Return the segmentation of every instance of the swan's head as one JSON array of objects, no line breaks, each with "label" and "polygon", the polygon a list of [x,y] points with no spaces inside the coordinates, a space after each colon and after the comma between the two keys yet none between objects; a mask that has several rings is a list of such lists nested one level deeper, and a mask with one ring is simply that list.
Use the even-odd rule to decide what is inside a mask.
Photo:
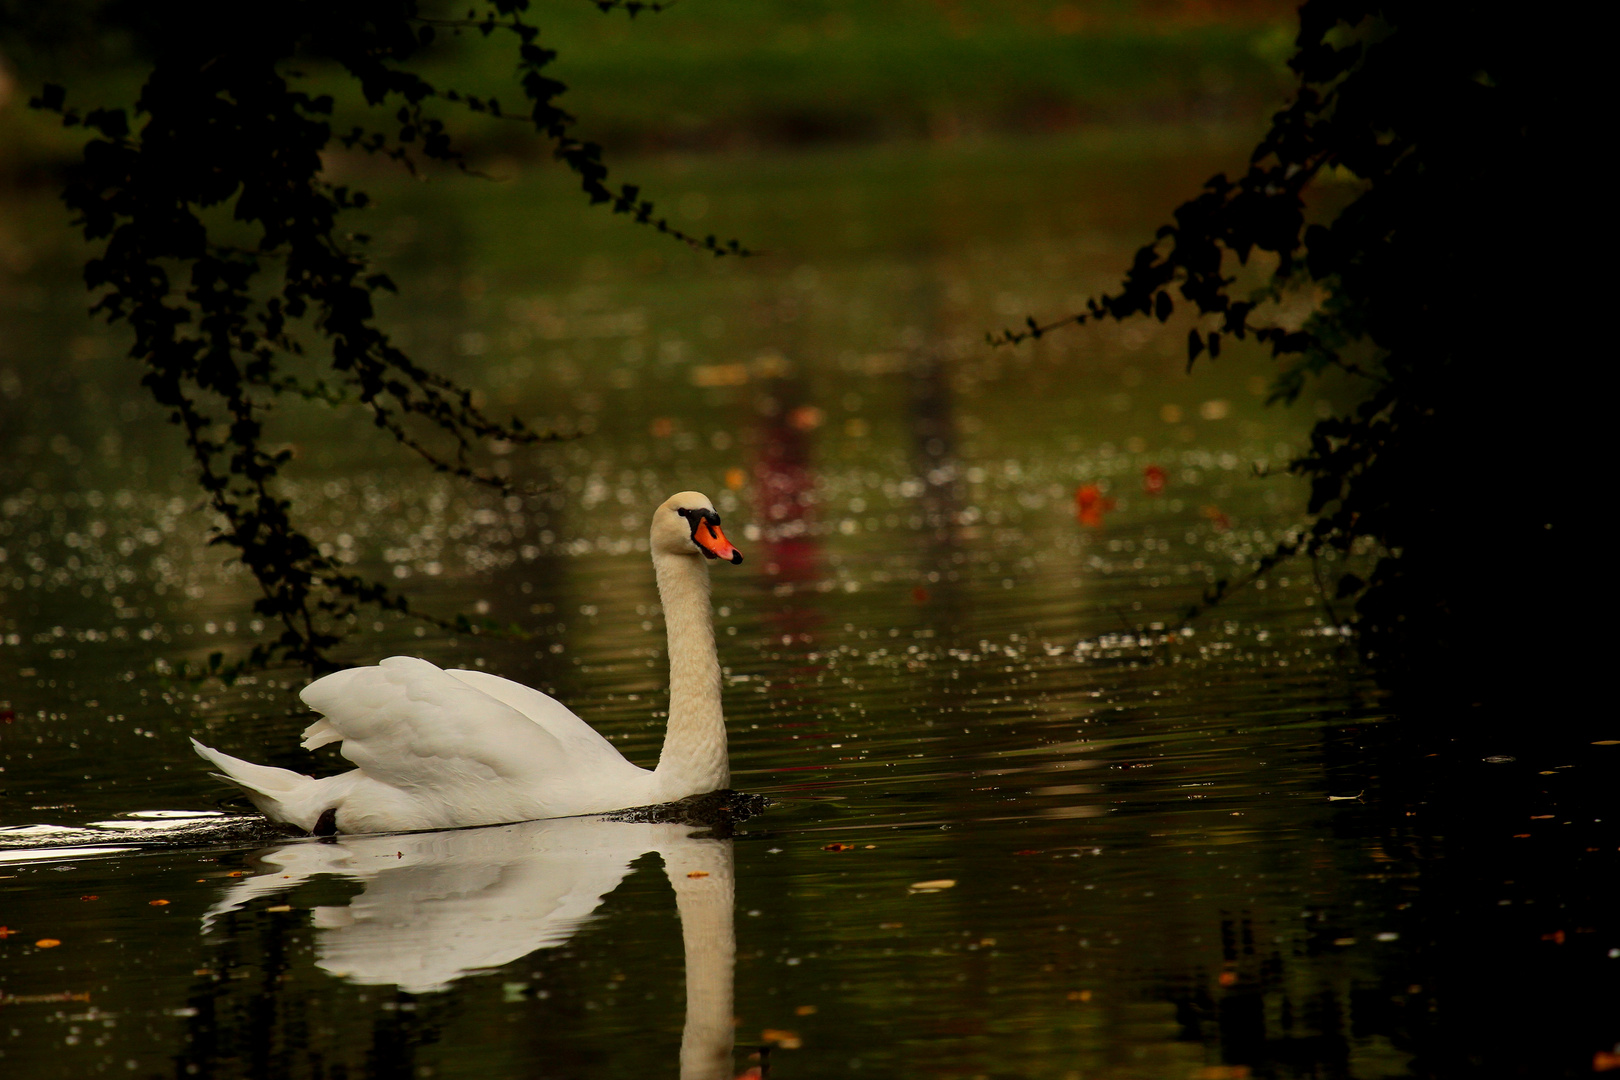
[{"label": "swan's head", "polygon": [[662,504],[654,514],[650,538],[653,552],[674,555],[696,556],[700,554],[710,559],[721,559],[735,564],[742,562],[742,554],[734,548],[721,531],[721,518],[706,495],[688,490],[672,496]]}]

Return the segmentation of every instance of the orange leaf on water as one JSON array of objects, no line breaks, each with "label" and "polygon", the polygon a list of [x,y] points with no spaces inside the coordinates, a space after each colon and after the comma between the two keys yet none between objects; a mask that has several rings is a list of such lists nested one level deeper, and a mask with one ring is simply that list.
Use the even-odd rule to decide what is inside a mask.
[{"label": "orange leaf on water", "polygon": [[163,899],[159,899],[148,902],[150,906],[165,906],[169,905],[170,901]]},{"label": "orange leaf on water", "polygon": [[36,947],[43,949],[58,947],[62,942],[58,939],[48,938],[42,938],[35,942]]},{"label": "orange leaf on water", "polygon": [[1077,517],[1081,524],[1090,527],[1102,527],[1104,514],[1115,509],[1116,501],[1112,498],[1103,495],[1099,486],[1095,484],[1085,484],[1076,490],[1075,499]]},{"label": "orange leaf on water", "polygon": [[856,845],[845,843],[832,843],[823,846],[822,850],[837,852],[854,850]]},{"label": "orange leaf on water", "polygon": [[1604,1051],[1596,1051],[1593,1058],[1593,1072],[1603,1072],[1620,1070],[1620,1054]]},{"label": "orange leaf on water", "polygon": [[687,877],[695,879],[711,876],[708,871],[695,870],[688,872]]},{"label": "orange leaf on water", "polygon": [[762,1033],[761,1038],[763,1042],[785,1049],[796,1049],[802,1047],[802,1041],[798,1033],[789,1030],[773,1029],[765,1029]]}]

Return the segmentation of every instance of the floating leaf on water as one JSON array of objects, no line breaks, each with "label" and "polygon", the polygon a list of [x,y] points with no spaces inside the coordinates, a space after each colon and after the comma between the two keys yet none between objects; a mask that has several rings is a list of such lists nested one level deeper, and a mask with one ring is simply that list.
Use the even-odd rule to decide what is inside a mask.
[{"label": "floating leaf on water", "polygon": [[784,1049],[796,1049],[802,1047],[802,1041],[798,1033],[789,1030],[771,1029],[765,1029],[761,1035],[762,1042]]},{"label": "floating leaf on water", "polygon": [[832,843],[823,846],[821,850],[838,852],[851,850],[855,850],[855,845],[846,843]]},{"label": "floating leaf on water", "polygon": [[1328,795],[1328,801],[1356,801],[1361,799],[1364,794],[1364,791],[1352,796],[1338,796]]},{"label": "floating leaf on water", "polygon": [[42,938],[35,942],[36,947],[43,949],[58,947],[62,942],[58,939],[48,938]]},{"label": "floating leaf on water", "polygon": [[1504,763],[1510,763],[1516,761],[1516,757],[1509,755],[1490,755],[1482,758],[1482,762],[1495,764]]},{"label": "floating leaf on water", "polygon": [[171,903],[166,899],[157,899],[149,902],[149,906],[166,906]]},{"label": "floating leaf on water", "polygon": [[1620,739],[1607,739],[1603,740],[1592,741],[1592,745],[1599,746],[1607,746],[1620,745]]},{"label": "floating leaf on water", "polygon": [[1075,491],[1075,503],[1077,519],[1084,526],[1099,528],[1103,525],[1104,515],[1116,508],[1116,500],[1103,494],[1099,485],[1086,483]]},{"label": "floating leaf on water", "polygon": [[708,871],[695,870],[687,873],[687,878],[702,878],[710,876]]},{"label": "floating leaf on water", "polygon": [[80,901],[94,901],[99,899],[99,895],[87,894],[80,897]]},{"label": "floating leaf on water", "polygon": [[1333,940],[1333,945],[1339,947],[1348,947],[1357,944],[1357,939],[1353,937],[1341,937]]},{"label": "floating leaf on water", "polygon": [[1236,972],[1232,971],[1221,971],[1218,976],[1218,982],[1221,987],[1230,987],[1236,984],[1238,980],[1238,976]]},{"label": "floating leaf on water", "polygon": [[290,912],[292,909],[291,905],[284,905],[278,905],[270,906],[265,909],[268,912]]},{"label": "floating leaf on water", "polygon": [[799,1016],[804,1016],[813,1015],[818,1011],[818,1007],[814,1005],[800,1005],[795,1008],[795,1014]]},{"label": "floating leaf on water", "polygon": [[937,879],[912,883],[908,889],[913,892],[935,892],[954,887],[957,882],[953,879]]},{"label": "floating leaf on water", "polygon": [[1092,991],[1088,990],[1081,990],[1079,991],[1070,991],[1066,996],[1067,1000],[1078,1002],[1089,1002],[1092,998]]}]

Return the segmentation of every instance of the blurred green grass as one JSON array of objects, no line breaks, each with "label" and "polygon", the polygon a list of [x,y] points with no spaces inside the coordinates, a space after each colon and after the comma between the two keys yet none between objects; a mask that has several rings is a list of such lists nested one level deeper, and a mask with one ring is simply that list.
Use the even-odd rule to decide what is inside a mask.
[{"label": "blurred green grass", "polygon": [[[1033,0],[684,0],[659,13],[602,13],[582,0],[557,0],[530,11],[545,43],[559,53],[551,73],[570,87],[561,103],[579,118],[578,134],[620,154],[918,137],[935,139],[1066,130],[1089,124],[1224,122],[1264,116],[1288,91],[1287,57],[1295,24],[1291,5],[1273,0],[1116,0],[1080,4]],[[45,80],[64,81],[78,104],[130,104],[140,83],[140,66],[121,37],[94,38],[40,52],[0,33],[0,144],[0,172],[15,173],[77,156],[78,138],[26,108],[26,99]],[[524,111],[514,78],[515,38],[446,28],[417,69],[436,85],[499,98],[508,114]],[[448,104],[444,112],[475,157],[530,157],[547,152],[522,123],[456,114]],[[387,129],[387,113],[366,109],[342,73],[309,63],[301,72],[313,91],[336,93],[342,122]],[[459,16],[464,9],[448,4],[442,14]]]}]

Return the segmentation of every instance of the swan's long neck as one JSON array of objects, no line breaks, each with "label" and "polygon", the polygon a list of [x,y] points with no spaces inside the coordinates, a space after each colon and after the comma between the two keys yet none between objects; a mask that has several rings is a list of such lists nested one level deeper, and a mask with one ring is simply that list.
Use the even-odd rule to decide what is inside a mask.
[{"label": "swan's long neck", "polygon": [[654,556],[657,583],[667,628],[670,675],[670,694],[667,733],[656,771],[662,796],[670,800],[723,788],[729,785],[729,766],[721,697],[721,673],[714,639],[707,566],[701,558],[659,553]]}]

